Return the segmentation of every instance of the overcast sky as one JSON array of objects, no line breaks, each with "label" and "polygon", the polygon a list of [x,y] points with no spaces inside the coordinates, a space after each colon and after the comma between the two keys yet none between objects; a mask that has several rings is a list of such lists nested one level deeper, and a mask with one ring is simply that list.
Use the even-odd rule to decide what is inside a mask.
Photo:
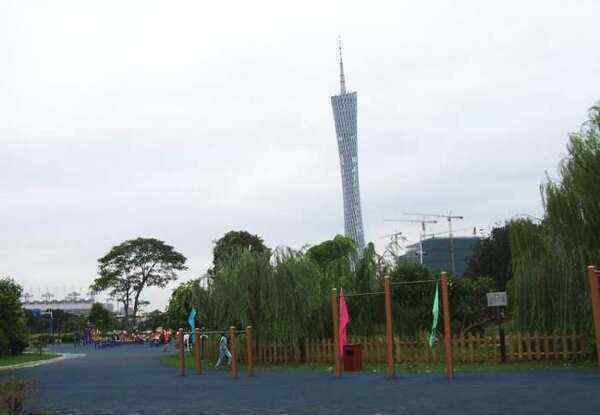
[{"label": "overcast sky", "polygon": [[[343,34],[346,75],[350,89],[358,91],[359,159],[362,204],[366,239],[384,247],[381,235],[400,230],[416,241],[419,226],[384,223],[384,218],[399,218],[407,211],[460,214],[466,218],[455,227],[488,226],[520,213],[541,215],[539,185],[547,172],[554,177],[568,137],[586,118],[587,109],[600,97],[599,1],[323,1],[284,2],[280,1],[0,1],[0,274],[9,274],[36,296],[49,289],[58,296],[88,286],[96,272],[97,261],[111,246],[137,236],[161,238],[188,257],[190,270],[180,280],[201,275],[210,264],[213,241],[229,230],[244,229],[262,236],[270,246],[314,244],[343,232],[342,198],[338,156],[329,96],[339,91],[336,46],[337,34]],[[167,303],[171,288],[149,291],[145,297],[160,308]],[[446,231],[443,222],[430,230]]]}]

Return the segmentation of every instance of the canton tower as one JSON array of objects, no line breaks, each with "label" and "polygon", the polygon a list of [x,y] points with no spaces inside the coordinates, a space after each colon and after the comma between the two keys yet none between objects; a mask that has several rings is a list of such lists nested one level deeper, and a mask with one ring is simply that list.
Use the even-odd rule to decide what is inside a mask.
[{"label": "canton tower", "polygon": [[357,148],[357,92],[346,92],[341,43],[341,39],[338,44],[340,72],[340,93],[331,97],[332,106],[339,153],[343,193],[344,219],[345,235],[355,241],[359,256],[361,256],[365,246],[361,208],[359,184]]}]

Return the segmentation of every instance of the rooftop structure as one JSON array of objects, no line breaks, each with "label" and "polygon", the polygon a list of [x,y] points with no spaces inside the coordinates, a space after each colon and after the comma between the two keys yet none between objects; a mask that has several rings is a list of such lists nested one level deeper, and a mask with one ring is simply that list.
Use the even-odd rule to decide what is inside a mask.
[{"label": "rooftop structure", "polygon": [[[89,313],[92,307],[95,302],[91,300],[72,301],[64,300],[62,301],[39,301],[25,302],[22,304],[23,308],[30,310],[38,310],[42,311],[51,310],[61,310],[69,313],[81,315]],[[102,306],[109,311],[113,312],[113,305],[110,303],[101,303]]]}]

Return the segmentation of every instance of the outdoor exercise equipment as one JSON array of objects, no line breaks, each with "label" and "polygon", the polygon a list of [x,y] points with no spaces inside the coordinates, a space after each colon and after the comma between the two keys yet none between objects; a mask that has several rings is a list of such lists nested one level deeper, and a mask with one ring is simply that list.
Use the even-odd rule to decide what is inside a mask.
[{"label": "outdoor exercise equipment", "polygon": [[[247,326],[245,330],[237,330],[233,326],[226,330],[214,330],[210,331],[199,328],[194,329],[195,340],[193,348],[194,361],[197,374],[201,375],[203,372],[201,354],[201,343],[202,339],[206,338],[210,335],[223,335],[228,332],[230,343],[230,351],[231,355],[230,374],[233,379],[237,379],[239,376],[237,361],[238,355],[237,335],[241,334],[245,335],[247,366],[247,376],[250,377],[254,376],[254,366],[252,348],[253,330],[252,326]],[[178,350],[180,375],[186,377],[185,349],[183,339],[185,333],[182,327],[177,333],[176,344]]]},{"label": "outdoor exercise equipment", "polygon": [[[427,283],[439,283],[441,287],[442,309],[444,324],[445,368],[445,372],[448,379],[452,379],[454,374],[453,367],[453,362],[450,317],[450,307],[448,297],[448,280],[445,272],[442,272],[439,279],[416,281],[401,281],[392,285],[405,285]],[[343,296],[348,297],[384,294],[385,298],[386,328],[386,346],[387,376],[392,379],[395,375],[395,368],[393,358],[393,337],[392,326],[393,322],[392,318],[391,285],[389,276],[384,276],[384,291],[355,293]],[[331,294],[331,301],[333,322],[335,370],[334,374],[337,379],[341,377],[341,355],[339,351],[340,344],[338,327],[338,301],[339,297],[336,289],[333,288]]]},{"label": "outdoor exercise equipment", "polygon": [[590,265],[588,268],[588,276],[590,288],[590,297],[595,333],[596,346],[597,362],[598,367],[600,367],[600,311],[599,288],[599,281],[600,271],[595,268],[596,267]]}]

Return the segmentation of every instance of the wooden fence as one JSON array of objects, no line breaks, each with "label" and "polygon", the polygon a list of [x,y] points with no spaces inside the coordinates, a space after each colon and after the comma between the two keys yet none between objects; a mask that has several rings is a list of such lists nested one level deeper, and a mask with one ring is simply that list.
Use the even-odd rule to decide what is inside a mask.
[{"label": "wooden fence", "polygon": [[[592,352],[588,346],[588,336],[573,333],[553,334],[527,333],[506,334],[506,347],[508,361],[551,360],[568,361],[590,357]],[[333,364],[333,351],[334,345],[332,339],[306,341],[303,345],[267,344],[259,346],[255,353],[256,362],[264,364],[315,363]],[[456,337],[452,339],[455,363],[473,363],[496,362],[500,361],[499,340],[497,336],[468,335],[463,337]],[[429,346],[427,335],[423,333],[417,340],[402,340],[397,337],[394,338],[394,359],[396,363],[439,363],[443,361],[444,347],[442,339],[433,347]],[[349,343],[362,345],[363,363],[386,363],[386,348],[385,337],[357,337],[349,336]],[[244,353],[239,353],[241,361],[245,359]],[[216,342],[213,350],[216,351]]]}]

